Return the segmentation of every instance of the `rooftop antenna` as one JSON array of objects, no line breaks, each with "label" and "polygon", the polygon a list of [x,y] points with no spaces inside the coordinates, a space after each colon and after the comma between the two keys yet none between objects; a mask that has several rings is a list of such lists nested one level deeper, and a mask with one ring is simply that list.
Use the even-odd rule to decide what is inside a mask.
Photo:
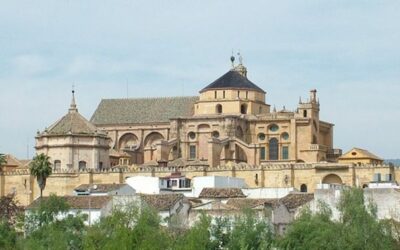
[{"label": "rooftop antenna", "polygon": [[233,50],[232,48],[232,53],[230,59],[232,66],[233,69],[235,66],[234,64],[235,58],[233,54]]}]

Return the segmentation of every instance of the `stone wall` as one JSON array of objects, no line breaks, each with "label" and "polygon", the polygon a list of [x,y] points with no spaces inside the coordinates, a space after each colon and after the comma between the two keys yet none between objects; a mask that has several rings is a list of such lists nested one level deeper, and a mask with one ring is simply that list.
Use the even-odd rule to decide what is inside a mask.
[{"label": "stone wall", "polygon": [[[392,173],[395,181],[400,175],[400,170],[394,168],[386,165],[366,165],[358,166],[352,165],[327,163],[309,164],[265,164],[258,166],[240,163],[212,168],[204,166],[190,166],[178,168],[166,167],[141,167],[133,166],[129,169],[119,170],[121,169],[98,171],[56,171],[48,178],[46,187],[44,191],[44,196],[54,193],[58,195],[72,195],[73,189],[82,184],[123,183],[127,177],[134,176],[166,176],[175,171],[179,171],[188,178],[192,178],[198,176],[228,176],[242,178],[244,179],[248,187],[265,187],[272,188],[276,187],[283,188],[292,187],[299,190],[302,184],[307,185],[307,192],[313,192],[318,184],[323,183],[327,176],[337,176],[345,185],[362,187],[363,184],[371,182],[375,173],[379,173],[383,176],[387,173]],[[35,178],[30,175],[28,170],[21,170],[17,171],[0,173],[0,195],[2,196],[15,192],[21,205],[27,205],[39,196],[40,192]]]}]

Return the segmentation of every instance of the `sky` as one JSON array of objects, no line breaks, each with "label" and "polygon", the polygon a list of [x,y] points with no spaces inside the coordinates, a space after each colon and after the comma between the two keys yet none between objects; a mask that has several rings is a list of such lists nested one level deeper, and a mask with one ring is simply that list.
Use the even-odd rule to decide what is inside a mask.
[{"label": "sky", "polygon": [[320,118],[334,124],[334,147],[346,151],[354,147],[364,148],[384,158],[400,158],[400,14],[400,1],[334,1],[285,0],[275,1],[228,1],[204,0],[200,1],[66,0],[9,1],[0,0],[0,152],[10,153],[20,158],[31,158],[34,154],[34,138],[38,130],[43,131],[67,112],[71,99],[71,89],[74,84],[79,112],[89,120],[102,98],[124,98],[172,96],[195,96],[204,87],[229,70],[231,53],[240,51],[248,71],[248,78],[267,92],[266,101],[274,107],[295,110],[300,96],[305,100],[311,89],[317,89],[321,105]]}]

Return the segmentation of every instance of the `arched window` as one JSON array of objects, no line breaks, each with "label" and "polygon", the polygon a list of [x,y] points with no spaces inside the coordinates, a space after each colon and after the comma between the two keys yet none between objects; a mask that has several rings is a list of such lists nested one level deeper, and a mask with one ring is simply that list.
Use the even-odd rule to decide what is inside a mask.
[{"label": "arched window", "polygon": [[300,191],[306,193],[307,193],[307,185],[306,184],[302,184],[300,187]]},{"label": "arched window", "polygon": [[241,114],[246,114],[247,112],[247,105],[246,104],[242,104],[241,107]]},{"label": "arched window", "polygon": [[272,160],[278,160],[279,158],[279,148],[278,139],[276,138],[271,138],[269,141],[269,159]]},{"label": "arched window", "polygon": [[307,110],[304,110],[303,113],[303,117],[307,117]]},{"label": "arched window", "polygon": [[84,161],[79,161],[79,170],[81,171],[86,170],[86,165],[88,164]]},{"label": "arched window", "polygon": [[255,177],[255,183],[257,186],[259,182],[258,178],[258,175],[256,172]]},{"label": "arched window", "polygon": [[55,160],[54,163],[54,167],[53,165],[54,170],[60,170],[61,168],[61,161],[59,160]]},{"label": "arched window", "polygon": [[216,112],[217,114],[221,114],[222,112],[222,105],[221,104],[217,104],[216,107]]},{"label": "arched window", "polygon": [[214,91],[214,98],[217,99],[217,91]]}]

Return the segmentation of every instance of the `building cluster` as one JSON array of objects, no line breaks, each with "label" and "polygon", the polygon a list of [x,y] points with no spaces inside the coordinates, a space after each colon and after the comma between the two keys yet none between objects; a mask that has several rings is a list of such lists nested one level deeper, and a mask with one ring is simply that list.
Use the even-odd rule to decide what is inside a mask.
[{"label": "building cluster", "polygon": [[[266,91],[249,80],[247,69],[241,62],[237,66],[232,59],[232,68],[227,72],[201,90],[199,96],[186,97],[103,99],[89,121],[78,112],[74,90],[68,112],[52,125],[36,134],[36,153],[49,155],[54,174],[48,178],[44,196],[54,193],[65,197],[75,210],[90,211],[89,224],[108,213],[113,206],[125,204],[124,199],[133,200],[139,204],[154,207],[164,219],[176,215],[187,224],[193,223],[202,211],[214,216],[223,214],[233,216],[247,206],[268,218],[278,231],[282,232],[301,207],[316,200],[317,196],[332,197],[325,187],[352,186],[368,188],[375,191],[374,186],[388,185],[397,190],[396,180],[400,177],[400,172],[397,168],[384,164],[381,158],[363,149],[355,148],[344,154],[333,146],[333,123],[320,120],[320,104],[316,90],[311,90],[308,98],[300,98],[295,110],[279,109],[268,104]],[[39,193],[35,179],[28,172],[29,162],[18,160],[8,155],[8,160],[0,172],[0,196],[14,192],[21,204],[31,208],[37,206]]]}]

